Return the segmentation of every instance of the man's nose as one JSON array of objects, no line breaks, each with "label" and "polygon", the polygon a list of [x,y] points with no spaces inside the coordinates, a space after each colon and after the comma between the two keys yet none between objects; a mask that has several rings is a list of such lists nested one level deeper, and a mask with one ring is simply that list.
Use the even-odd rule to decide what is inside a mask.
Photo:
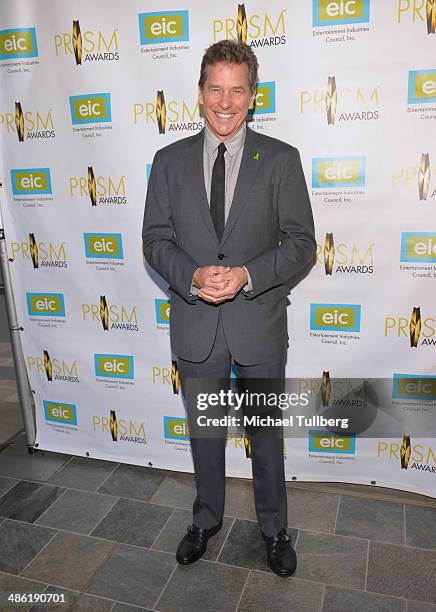
[{"label": "man's nose", "polygon": [[223,108],[229,108],[232,104],[231,96],[230,92],[223,91],[220,101],[220,106]]}]

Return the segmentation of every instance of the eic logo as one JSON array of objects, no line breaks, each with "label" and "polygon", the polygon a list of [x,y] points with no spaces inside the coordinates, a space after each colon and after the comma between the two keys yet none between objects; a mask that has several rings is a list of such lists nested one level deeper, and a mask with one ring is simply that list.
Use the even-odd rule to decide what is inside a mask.
[{"label": "eic logo", "polygon": [[170,320],[170,301],[163,299],[155,299],[155,303],[156,321],[159,324],[169,324]]},{"label": "eic logo", "polygon": [[436,69],[430,69],[428,70],[415,70],[409,71],[408,82],[408,104],[415,104],[432,103],[436,102]]},{"label": "eic logo", "polygon": [[141,13],[138,15],[139,23],[140,41],[141,45],[147,45],[161,43],[189,41],[189,11],[183,10],[181,11],[153,12],[154,13]]},{"label": "eic logo", "polygon": [[432,401],[436,400],[436,376],[426,375],[419,375],[394,373],[393,378],[392,399],[407,399],[422,400],[426,399]]},{"label": "eic logo", "polygon": [[320,330],[354,332],[360,332],[361,310],[361,305],[343,304],[326,304],[314,303],[310,305],[310,330]]},{"label": "eic logo", "polygon": [[13,195],[19,195],[24,196],[29,195],[52,194],[52,190],[50,170],[49,168],[32,168],[30,169],[11,169],[10,173]]},{"label": "eic logo", "polygon": [[350,24],[368,22],[370,17],[370,0],[313,0],[313,27],[328,26],[343,24]]},{"label": "eic logo", "polygon": [[356,187],[365,187],[365,157],[359,156],[354,156],[350,157],[312,158],[312,188],[333,188]]},{"label": "eic logo", "polygon": [[309,430],[309,451],[314,452],[318,452],[340,454],[355,454],[355,446],[356,442],[355,438],[355,434],[351,433],[346,435],[336,433],[329,431],[313,430]]},{"label": "eic logo", "polygon": [[43,402],[45,418],[48,421],[72,425],[77,425],[76,405],[72,404],[49,401],[44,400]]},{"label": "eic logo", "polygon": [[255,104],[253,113],[254,115],[272,113],[276,113],[276,96],[275,81],[266,82],[258,83],[256,87],[256,91]]},{"label": "eic logo", "polygon": [[21,58],[38,57],[38,51],[36,35],[36,30],[33,26],[32,28],[19,28],[3,30],[0,30],[0,60],[18,59]]},{"label": "eic logo", "polygon": [[134,361],[133,356],[108,354],[94,354],[95,375],[99,377],[130,379],[134,379]]},{"label": "eic logo", "polygon": [[31,293],[27,292],[26,297],[28,313],[31,316],[42,316],[65,317],[65,306],[63,293]]},{"label": "eic logo", "polygon": [[436,262],[436,233],[432,232],[423,232],[419,233],[407,232],[402,232],[401,237],[401,247],[400,262],[411,262],[432,263]]},{"label": "eic logo", "polygon": [[84,233],[84,240],[86,259],[123,259],[122,235],[118,233],[113,234],[105,233]]},{"label": "eic logo", "polygon": [[108,122],[112,122],[111,111],[111,93],[100,93],[98,94],[88,94],[69,97],[70,103],[70,108],[73,125]]},{"label": "eic logo", "polygon": [[182,440],[189,441],[189,433],[187,419],[185,418],[176,417],[164,416],[164,434],[165,438],[169,439]]}]

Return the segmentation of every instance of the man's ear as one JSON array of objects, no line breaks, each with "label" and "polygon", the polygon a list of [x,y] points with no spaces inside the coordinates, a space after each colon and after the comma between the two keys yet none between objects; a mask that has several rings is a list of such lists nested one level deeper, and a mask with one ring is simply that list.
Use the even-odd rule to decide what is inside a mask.
[{"label": "man's ear", "polygon": [[252,95],[250,99],[249,109],[253,109],[254,107],[255,100],[256,96],[256,90]]}]

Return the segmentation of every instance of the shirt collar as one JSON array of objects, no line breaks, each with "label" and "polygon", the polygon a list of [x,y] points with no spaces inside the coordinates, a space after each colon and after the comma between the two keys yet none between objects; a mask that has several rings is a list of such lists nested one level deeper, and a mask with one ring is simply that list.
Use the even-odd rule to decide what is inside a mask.
[{"label": "shirt collar", "polygon": [[[237,153],[240,148],[244,145],[246,134],[246,123],[245,120],[237,133],[230,139],[224,142],[229,155],[232,156]],[[205,143],[207,154],[212,157],[221,142],[211,130],[206,122],[205,131]]]}]

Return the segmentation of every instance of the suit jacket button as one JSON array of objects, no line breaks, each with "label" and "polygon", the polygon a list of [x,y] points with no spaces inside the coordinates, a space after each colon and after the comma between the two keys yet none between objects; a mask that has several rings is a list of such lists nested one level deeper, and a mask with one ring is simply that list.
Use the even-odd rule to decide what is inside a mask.
[{"label": "suit jacket button", "polygon": [[223,253],[219,253],[218,255],[218,259],[221,260],[225,259],[224,258],[224,254]]}]

